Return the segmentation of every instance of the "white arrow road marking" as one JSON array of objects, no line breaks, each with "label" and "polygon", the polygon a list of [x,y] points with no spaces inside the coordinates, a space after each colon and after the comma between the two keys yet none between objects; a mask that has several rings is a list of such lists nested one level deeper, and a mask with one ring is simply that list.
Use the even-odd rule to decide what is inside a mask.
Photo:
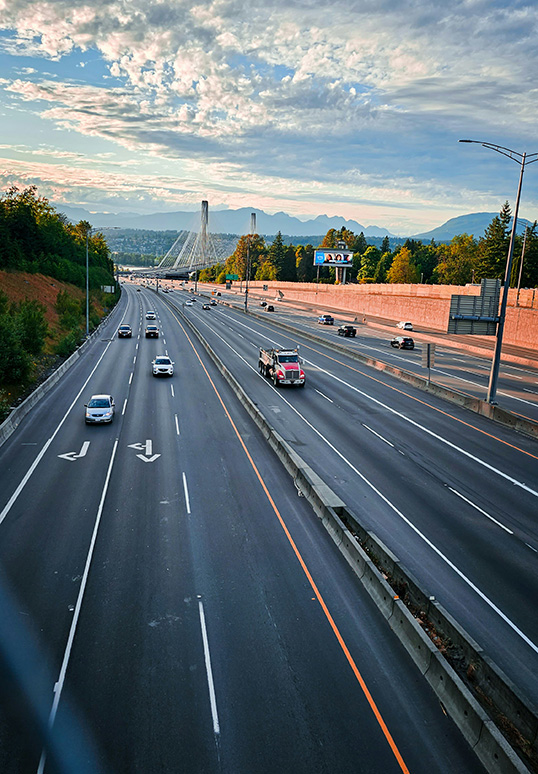
[{"label": "white arrow road marking", "polygon": [[141,454],[136,454],[137,457],[145,462],[153,462],[161,456],[161,454],[155,454],[150,457],[147,457]]},{"label": "white arrow road marking", "polygon": [[145,444],[139,443],[129,444],[127,448],[133,448],[141,451],[145,450],[146,455],[151,456],[152,454],[152,439],[147,439]]},{"label": "white arrow road marking", "polygon": [[71,452],[59,455],[57,456],[70,461],[74,461],[79,458],[86,456],[88,449],[90,445],[90,441],[84,441],[80,451],[78,454],[75,452]]}]

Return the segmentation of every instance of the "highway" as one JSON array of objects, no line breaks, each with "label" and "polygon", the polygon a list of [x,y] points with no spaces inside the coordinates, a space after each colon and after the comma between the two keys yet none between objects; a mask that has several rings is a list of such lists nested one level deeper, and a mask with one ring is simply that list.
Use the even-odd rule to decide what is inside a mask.
[{"label": "highway", "polygon": [[[535,614],[535,600],[538,592],[537,475],[538,448],[536,442],[408,386],[299,335],[293,336],[273,325],[280,313],[257,319],[221,305],[203,312],[198,304],[183,309],[222,358],[263,413],[270,417],[272,425],[405,564],[428,592],[436,597],[456,618],[534,704],[538,699],[538,621]],[[258,346],[293,346],[299,342],[308,380],[304,390],[276,388],[257,372]],[[174,294],[176,304],[185,294]]]},{"label": "highway", "polygon": [[[1,675],[4,697],[0,711],[0,770],[4,773],[51,772],[223,772],[237,774],[288,772],[479,772],[483,770],[315,516],[202,349],[162,297],[124,285],[123,297],[97,339],[0,448],[0,600],[3,616]],[[187,310],[241,372],[247,383],[299,446],[314,437],[301,418],[286,422],[298,393],[275,394],[250,366],[256,356],[249,339],[267,340],[267,332],[247,330],[251,323],[230,310],[199,311]],[[335,403],[350,399],[348,386],[330,381],[309,354],[309,384],[302,394],[319,415],[319,432],[341,434],[342,412]],[[110,393],[115,397],[116,415],[110,426],[84,426],[84,402],[96,393]],[[354,479],[318,439],[301,453],[315,458],[322,447],[331,485],[336,470],[342,479]],[[160,380],[151,376],[150,361],[164,351],[176,362],[175,376]],[[154,307],[161,333],[158,340],[144,338],[145,312]],[[52,731],[46,754],[37,728],[44,717]],[[122,321],[133,325],[133,339],[118,339],[114,332]]]},{"label": "highway", "polygon": [[[430,335],[432,331],[415,327],[412,332],[372,323],[362,324],[361,320],[352,324],[358,329],[356,338],[338,337],[337,330],[340,324],[351,324],[354,315],[327,309],[335,318],[334,326],[318,325],[315,311],[298,304],[276,303],[269,299],[275,308],[276,316],[299,331],[310,332],[342,344],[360,353],[394,365],[428,379],[428,370],[422,366],[422,351],[425,345],[421,340],[421,334]],[[482,399],[486,398],[492,359],[451,347],[451,340],[448,336],[445,342],[436,344],[434,365],[430,370],[431,380],[459,392]],[[496,400],[500,406],[524,417],[538,421],[538,368],[503,361],[501,365]],[[400,350],[390,346],[390,340],[400,334],[414,338],[415,350]],[[225,292],[222,299],[240,308],[244,308],[244,296],[235,292]],[[262,312],[259,299],[268,294],[251,294],[249,305],[252,310]],[[462,338],[469,343],[470,335]],[[204,289],[209,293],[209,285]]]}]

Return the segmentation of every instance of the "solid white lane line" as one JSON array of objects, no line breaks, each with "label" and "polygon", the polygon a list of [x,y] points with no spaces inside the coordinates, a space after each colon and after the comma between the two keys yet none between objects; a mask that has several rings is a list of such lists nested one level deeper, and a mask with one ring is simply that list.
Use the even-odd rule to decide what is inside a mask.
[{"label": "solid white lane line", "polygon": [[[75,607],[66,647],[58,679],[54,687],[54,698],[48,722],[49,729],[53,726],[61,696],[80,613],[88,577],[97,535],[110,479],[119,439],[116,439],[114,445],[107,472],[102,492],[90,545]],[[46,754],[43,750],[39,764],[38,774],[42,774],[45,764]]]},{"label": "solid white lane line", "polygon": [[133,377],[133,373],[135,372],[131,372],[129,379],[129,385],[131,385]]},{"label": "solid white lane line", "polygon": [[527,388],[523,388],[523,390],[529,393],[533,394],[538,395],[538,392],[532,390]]},{"label": "solid white lane line", "polygon": [[393,448],[394,448],[394,445],[389,441],[375,431],[371,428],[363,423],[362,422],[363,427],[369,431],[381,440]]},{"label": "solid white lane line", "polygon": [[538,549],[534,548],[533,546],[525,542],[525,546],[526,545],[533,551],[537,553],[538,553]]},{"label": "solid white lane line", "polygon": [[176,432],[178,436],[180,436],[180,432],[178,418],[177,414],[175,414],[175,420]]},{"label": "solid white lane line", "polygon": [[[267,383],[268,385],[291,410],[321,439],[379,497],[401,519],[414,531],[416,535],[428,545],[458,576],[465,583],[519,636],[527,643],[532,650],[538,653],[538,646],[524,634],[508,616],[483,592],[423,533],[371,482],[313,425],[286,399],[278,389]],[[517,485],[538,497],[538,493],[481,460],[422,426],[381,402],[326,371],[322,367],[312,365],[372,401],[444,443],[457,450]],[[253,372],[259,372],[244,358],[223,338],[216,334]]]},{"label": "solid white lane line", "polygon": [[185,473],[183,471],[182,475],[184,491],[184,495],[185,499],[187,513],[190,515],[191,513],[190,506],[190,502],[188,489],[186,477]]},{"label": "solid white lane line", "polygon": [[213,677],[212,673],[210,653],[203,605],[201,600],[199,600],[199,612],[203,643],[204,650],[204,654],[211,709],[213,724],[213,730],[216,735],[220,734],[220,728],[217,710],[216,699]]},{"label": "solid white lane line", "polygon": [[[88,383],[104,357],[112,341],[110,340],[91,372],[67,410],[54,432],[44,445],[36,458],[0,514],[0,524],[1,524],[18,498],[23,489],[52,442],[56,436],[73,408],[77,402]],[[120,325],[123,320],[126,313],[125,314],[120,321]]]},{"label": "solid white lane line", "polygon": [[172,398],[173,397],[175,397],[174,388],[172,384],[170,385],[171,391]]},{"label": "solid white lane line", "polygon": [[122,417],[125,413],[127,402],[127,397],[124,401],[123,407],[122,410]]},{"label": "solid white lane line", "polygon": [[512,535],[514,534],[513,531],[508,528],[481,508],[452,487],[448,486],[448,489],[485,516],[504,530],[508,533]]},{"label": "solid white lane line", "polygon": [[328,401],[332,403],[334,403],[334,401],[315,388],[315,390],[317,393]]}]

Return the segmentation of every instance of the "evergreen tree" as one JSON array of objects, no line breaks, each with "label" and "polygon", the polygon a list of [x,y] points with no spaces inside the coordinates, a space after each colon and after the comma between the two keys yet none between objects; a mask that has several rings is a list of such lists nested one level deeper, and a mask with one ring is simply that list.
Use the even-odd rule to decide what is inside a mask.
[{"label": "evergreen tree", "polygon": [[296,276],[298,281],[303,282],[312,282],[316,272],[313,262],[313,258],[314,250],[311,244],[304,246],[298,246],[295,253],[296,257]]},{"label": "evergreen tree", "polygon": [[508,201],[504,203],[499,216],[495,216],[486,230],[484,237],[480,238],[478,245],[477,264],[475,275],[476,279],[489,278],[504,279],[509,243],[509,232],[511,217],[511,212]]},{"label": "evergreen tree", "polygon": [[381,246],[381,253],[382,255],[386,253],[390,252],[390,241],[388,235],[387,235],[383,238]]},{"label": "evergreen tree", "polygon": [[381,257],[381,252],[376,246],[370,245],[362,255],[360,267],[357,277],[359,281],[364,281],[368,279],[373,279],[377,265]]},{"label": "evergreen tree", "polygon": [[283,279],[282,275],[286,273],[286,248],[283,242],[281,232],[279,231],[276,236],[268,251],[269,260],[275,269],[276,275],[276,279]]},{"label": "evergreen tree", "polygon": [[361,231],[359,235],[355,239],[355,241],[352,248],[355,253],[361,255],[367,250],[368,244],[365,237],[363,232]]}]

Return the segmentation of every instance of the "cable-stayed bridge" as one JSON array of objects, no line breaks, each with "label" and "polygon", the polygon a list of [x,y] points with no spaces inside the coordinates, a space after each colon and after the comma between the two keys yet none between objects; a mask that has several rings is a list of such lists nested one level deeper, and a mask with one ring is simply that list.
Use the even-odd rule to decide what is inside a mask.
[{"label": "cable-stayed bridge", "polygon": [[[192,273],[225,261],[235,250],[239,237],[233,234],[225,233],[222,228],[218,231],[209,229],[209,209],[208,202],[204,200],[201,204],[201,209],[198,222],[193,217],[192,226],[189,230],[182,230],[164,257],[158,265],[150,269],[137,270],[136,274],[166,276],[181,279],[187,279]],[[251,212],[249,233],[256,233],[256,214]],[[245,232],[248,226],[245,222]]]}]

